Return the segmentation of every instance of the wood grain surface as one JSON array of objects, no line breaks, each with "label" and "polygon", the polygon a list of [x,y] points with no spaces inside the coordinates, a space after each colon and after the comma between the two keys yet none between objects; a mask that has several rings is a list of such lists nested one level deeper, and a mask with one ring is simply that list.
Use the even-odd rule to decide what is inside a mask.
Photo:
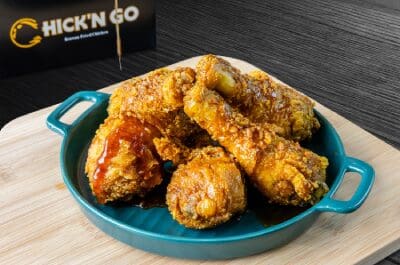
[{"label": "wood grain surface", "polygon": [[[123,57],[123,72],[119,71],[117,57],[0,80],[0,127],[18,116],[34,111],[61,101],[76,91],[83,90],[94,90],[175,62],[193,56],[206,53],[213,53],[231,56],[249,61],[273,74],[282,80],[311,96],[326,106],[399,149],[400,142],[400,0],[268,0],[241,1],[205,0],[201,1],[157,0],[157,49],[137,52]],[[383,262],[400,264],[400,251]]]},{"label": "wood grain surface", "polygon": [[[45,121],[54,106],[21,117],[8,124],[0,133],[0,264],[50,264],[88,264],[145,264],[149,263],[160,264],[266,264],[374,264],[400,247],[400,209],[398,205],[400,178],[400,152],[322,105],[318,104],[317,108],[335,126],[342,138],[348,155],[362,159],[371,164],[376,170],[376,181],[369,197],[362,207],[353,213],[345,215],[324,213],[306,233],[284,247],[246,258],[216,262],[210,261],[188,261],[159,256],[129,247],[104,234],[86,219],[62,182],[59,165],[59,157],[61,137],[52,132],[45,127]],[[347,199],[354,191],[358,182],[354,175],[346,177],[335,198]],[[85,106],[75,107],[69,114],[67,121],[71,121],[84,110]],[[253,70],[253,66],[234,59],[233,64],[244,70]],[[180,63],[179,65],[193,66],[197,58]],[[102,90],[108,92],[114,91],[115,85]],[[392,264],[391,260],[384,260],[382,264]]]}]

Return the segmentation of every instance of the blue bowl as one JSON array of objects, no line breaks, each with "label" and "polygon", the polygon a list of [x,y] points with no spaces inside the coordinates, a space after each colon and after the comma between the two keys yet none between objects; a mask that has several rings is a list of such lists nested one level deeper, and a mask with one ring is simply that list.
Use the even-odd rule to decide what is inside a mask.
[{"label": "blue bowl", "polygon": [[[289,219],[274,225],[266,227],[253,211],[247,211],[239,218],[213,229],[199,231],[185,228],[172,219],[167,208],[156,208],[144,209],[131,205],[101,205],[97,203],[90,190],[84,168],[88,147],[94,135],[96,130],[106,117],[109,95],[104,93],[88,91],[84,91],[74,94],[56,108],[49,116],[47,120],[47,126],[63,137],[60,158],[62,174],[66,185],[86,216],[100,229],[111,236],[133,247],[162,255],[184,258],[197,259],[226,259],[246,256],[262,252],[280,246],[289,242],[309,228],[321,212],[327,212],[348,213],[358,209],[368,196],[374,181],[374,169],[366,163],[355,158],[347,157],[344,151],[343,145],[336,131],[332,126],[320,113],[316,112],[322,127],[306,147],[321,155],[327,156],[330,162],[327,180],[330,190],[320,202]],[[351,199],[347,201],[335,200],[333,196],[342,182],[346,172],[356,172],[361,175],[361,180]],[[90,101],[94,104],[70,125],[64,123],[59,120],[68,110],[81,101]]]}]

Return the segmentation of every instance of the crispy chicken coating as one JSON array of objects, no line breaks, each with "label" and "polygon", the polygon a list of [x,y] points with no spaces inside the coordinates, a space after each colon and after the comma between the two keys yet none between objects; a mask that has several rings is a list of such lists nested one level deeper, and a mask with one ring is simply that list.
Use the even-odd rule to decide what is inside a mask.
[{"label": "crispy chicken coating", "polygon": [[183,92],[190,88],[195,80],[195,73],[193,69],[189,68],[178,68],[175,70],[170,70],[162,67],[143,76],[134,78],[125,82],[113,92],[108,109],[109,115],[114,116],[124,115],[127,116],[134,116],[158,128],[162,134],[171,137],[176,137],[183,140],[193,134],[198,133],[202,130],[186,116],[182,109],[183,105],[182,99],[183,97]]},{"label": "crispy chicken coating", "polygon": [[217,142],[211,140],[210,136],[205,134],[200,134],[202,135],[197,135],[192,139],[196,142],[190,144],[189,146],[181,143],[179,140],[166,137],[162,137],[153,139],[153,142],[157,151],[157,152],[163,161],[171,161],[176,166],[187,162],[191,160],[197,153],[197,152],[201,152],[201,148],[209,146],[218,146]]},{"label": "crispy chicken coating", "polygon": [[271,124],[271,128],[282,137],[299,141],[306,139],[311,138],[313,132],[318,129],[320,125],[314,114],[313,109],[314,104],[310,99],[289,87],[275,82],[265,72],[259,71],[255,71],[248,74],[243,74],[224,59],[211,55],[207,55],[200,60],[196,68],[198,81],[204,82],[209,89],[216,89],[227,101],[231,106],[239,110],[242,114],[253,122],[258,123],[262,123],[266,122]]},{"label": "crispy chicken coating", "polygon": [[184,97],[184,109],[187,115],[193,119],[234,156],[248,175],[251,181],[270,201],[285,205],[289,204],[294,205],[315,204],[329,190],[325,182],[328,160],[302,147],[297,143],[277,136],[268,124],[259,125],[252,122],[234,109],[214,90],[209,90],[202,82],[198,82]]},{"label": "crispy chicken coating", "polygon": [[89,149],[85,170],[88,176],[91,189],[100,204],[117,200],[126,200],[135,195],[142,196],[162,181],[162,173],[161,162],[156,152],[152,142],[153,138],[161,136],[157,128],[134,117],[115,117],[109,116],[96,132]]},{"label": "crispy chicken coating", "polygon": [[154,144],[157,152],[163,161],[172,161],[172,163],[176,166],[186,163],[190,159],[193,149],[189,148],[181,143],[170,138],[166,137],[162,137],[158,138],[154,138],[153,141]]},{"label": "crispy chicken coating", "polygon": [[195,72],[190,68],[179,68],[175,70],[161,69],[155,70],[144,76],[127,81],[114,91],[110,99],[108,110],[109,116],[97,132],[89,150],[86,168],[92,190],[100,204],[110,201],[128,199],[134,195],[143,196],[155,186],[161,183],[161,162],[153,144],[153,139],[163,135],[192,147],[208,145],[210,138],[207,133],[203,130],[186,115],[183,110],[183,93],[191,87],[195,79]]},{"label": "crispy chicken coating", "polygon": [[207,147],[198,150],[187,164],[181,164],[173,174],[170,183],[167,188],[167,193],[166,197],[168,208],[174,219],[183,225],[189,228],[201,229],[214,227],[227,221],[236,214],[243,212],[246,206],[245,185],[240,171],[227,153],[220,147]]}]

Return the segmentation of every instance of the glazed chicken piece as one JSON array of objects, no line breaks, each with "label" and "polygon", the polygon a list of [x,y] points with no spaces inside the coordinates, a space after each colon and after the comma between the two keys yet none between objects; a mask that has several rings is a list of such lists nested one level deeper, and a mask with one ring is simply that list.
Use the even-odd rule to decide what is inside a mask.
[{"label": "glazed chicken piece", "polygon": [[252,183],[272,202],[287,205],[296,205],[315,204],[329,190],[325,182],[328,160],[302,147],[297,143],[278,136],[271,129],[269,124],[260,125],[253,123],[230,106],[216,91],[207,89],[203,82],[199,82],[184,96],[184,109],[187,115],[193,119],[234,156],[248,175]]},{"label": "glazed chicken piece", "polygon": [[210,228],[226,222],[234,215],[243,212],[246,206],[245,185],[241,173],[229,155],[220,147],[206,147],[195,151],[191,156],[188,163],[179,165],[177,169],[173,174],[167,189],[166,201],[170,212],[175,220],[186,227],[190,228],[199,229]]},{"label": "glazed chicken piece", "polygon": [[141,77],[134,78],[124,83],[114,91],[110,99],[108,110],[109,116],[97,132],[89,149],[86,169],[92,190],[99,203],[105,203],[109,201],[128,199],[133,196],[143,196],[162,181],[161,170],[161,162],[153,144],[153,139],[162,135],[191,146],[208,145],[210,138],[207,133],[203,130],[186,115],[183,110],[183,92],[191,87],[195,79],[195,72],[189,68],[179,68],[175,70],[159,69],[151,72]]},{"label": "glazed chicken piece", "polygon": [[195,80],[195,73],[193,69],[189,68],[178,68],[175,70],[170,70],[162,67],[143,76],[134,78],[125,82],[113,92],[108,109],[109,115],[114,116],[124,115],[127,116],[133,116],[154,126],[164,135],[170,137],[176,137],[182,141],[194,134],[198,134],[201,130],[196,124],[191,121],[183,111],[183,92],[190,88],[193,84]]},{"label": "glazed chicken piece", "polygon": [[117,200],[127,200],[134,196],[143,196],[150,190],[162,182],[162,165],[152,142],[153,138],[158,137],[161,135],[157,128],[134,117],[120,116],[122,117],[113,117],[109,116],[105,121],[98,129],[89,149],[85,170],[88,176],[91,189],[98,202],[102,204]]},{"label": "glazed chicken piece", "polygon": [[196,68],[197,75],[197,79],[202,82],[210,89],[215,89],[224,97],[231,106],[239,110],[242,114],[253,122],[258,123],[269,123],[274,131],[281,136],[288,139],[299,141],[311,138],[312,134],[320,127],[320,125],[314,114],[313,109],[314,104],[310,99],[289,87],[275,82],[264,72],[260,71],[255,71],[248,74],[241,74],[239,70],[234,67],[227,61],[213,55],[207,55],[200,60]]}]

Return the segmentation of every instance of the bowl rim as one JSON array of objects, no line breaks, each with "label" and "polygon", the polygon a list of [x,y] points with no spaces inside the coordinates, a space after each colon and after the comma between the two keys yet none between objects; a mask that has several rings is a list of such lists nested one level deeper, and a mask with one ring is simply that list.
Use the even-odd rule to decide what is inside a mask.
[{"label": "bowl rim", "polygon": [[[72,130],[63,138],[60,155],[60,163],[63,179],[68,189],[76,200],[84,210],[101,219],[105,222],[117,227],[127,232],[160,240],[194,244],[199,243],[223,243],[247,240],[264,236],[286,228],[298,222],[314,213],[320,212],[318,205],[326,198],[328,198],[335,193],[343,179],[346,170],[345,161],[344,163],[346,157],[343,144],[336,130],[331,124],[321,113],[314,109],[314,111],[319,120],[323,122],[323,126],[327,126],[332,133],[333,138],[332,140],[338,148],[337,152],[340,163],[340,167],[338,173],[334,179],[329,191],[322,200],[306,210],[295,216],[281,223],[255,231],[238,235],[209,238],[201,238],[180,236],[168,235],[161,233],[153,232],[126,224],[117,219],[110,216],[100,210],[85,199],[75,187],[72,181],[72,177],[66,173],[66,151],[70,141],[74,138],[74,130]],[[81,115],[71,126],[75,126],[83,121],[86,115]]]}]

